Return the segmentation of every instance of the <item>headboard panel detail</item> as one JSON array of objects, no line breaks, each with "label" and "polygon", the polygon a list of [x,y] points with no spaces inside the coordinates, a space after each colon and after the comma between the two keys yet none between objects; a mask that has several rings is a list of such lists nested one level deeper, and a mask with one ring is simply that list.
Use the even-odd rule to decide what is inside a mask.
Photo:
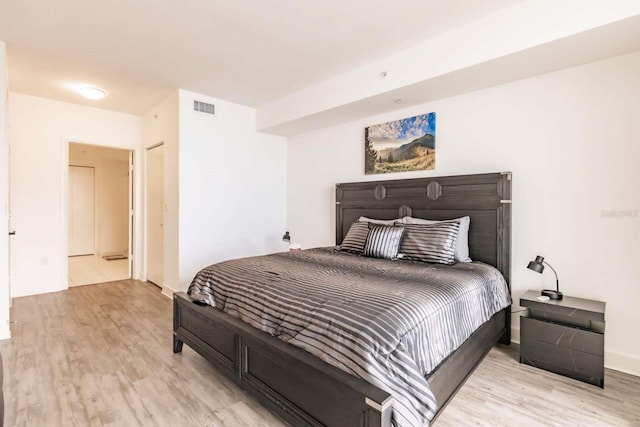
[{"label": "headboard panel detail", "polygon": [[511,172],[482,174],[350,183],[336,184],[336,244],[340,244],[351,224],[361,216],[365,216],[378,219],[393,219],[409,215],[414,217],[428,219],[451,219],[468,215],[471,219],[469,234],[470,255],[472,259],[493,265],[500,270],[510,285],[511,196]]}]

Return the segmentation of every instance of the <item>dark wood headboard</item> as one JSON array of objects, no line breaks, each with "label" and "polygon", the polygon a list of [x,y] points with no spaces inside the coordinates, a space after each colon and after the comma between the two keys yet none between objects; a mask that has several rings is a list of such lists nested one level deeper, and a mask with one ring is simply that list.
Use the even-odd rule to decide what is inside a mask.
[{"label": "dark wood headboard", "polygon": [[496,173],[365,182],[336,184],[336,244],[340,244],[351,224],[361,216],[379,219],[393,219],[409,215],[417,218],[441,220],[467,216],[471,218],[469,234],[470,257],[474,260],[491,264],[501,271],[510,287],[511,235],[511,172]]}]

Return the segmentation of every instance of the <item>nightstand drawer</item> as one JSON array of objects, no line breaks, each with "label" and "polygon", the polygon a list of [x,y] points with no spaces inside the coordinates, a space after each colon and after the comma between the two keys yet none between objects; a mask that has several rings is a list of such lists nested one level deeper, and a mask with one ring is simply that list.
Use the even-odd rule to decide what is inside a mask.
[{"label": "nightstand drawer", "polygon": [[599,333],[548,322],[532,318],[525,317],[521,317],[521,330],[522,340],[543,342],[555,346],[578,351],[601,357],[604,357],[604,335]]},{"label": "nightstand drawer", "polygon": [[521,363],[523,363],[595,385],[602,387],[604,386],[604,359],[603,357],[539,341],[522,339],[521,346]]}]

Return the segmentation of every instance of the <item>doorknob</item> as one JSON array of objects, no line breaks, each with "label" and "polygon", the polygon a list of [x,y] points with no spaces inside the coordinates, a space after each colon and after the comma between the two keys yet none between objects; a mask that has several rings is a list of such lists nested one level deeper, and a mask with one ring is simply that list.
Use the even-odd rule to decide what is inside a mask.
[{"label": "doorknob", "polygon": [[16,233],[16,231],[11,231],[7,234],[9,234],[9,236],[15,235]]}]

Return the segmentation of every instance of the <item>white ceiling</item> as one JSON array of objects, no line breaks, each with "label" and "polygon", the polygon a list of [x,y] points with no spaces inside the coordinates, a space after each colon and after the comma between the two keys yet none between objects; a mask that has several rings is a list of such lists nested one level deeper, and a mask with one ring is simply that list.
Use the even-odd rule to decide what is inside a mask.
[{"label": "white ceiling", "polygon": [[[256,107],[403,49],[520,3],[524,0],[402,0],[398,1],[344,0],[303,1],[299,0],[188,0],[180,2],[157,0],[120,1],[55,0],[0,0],[0,39],[7,43],[10,91],[28,94],[135,114],[142,114],[167,96],[172,89],[181,88],[238,103]],[[96,85],[108,91],[108,97],[100,101],[85,100],[70,90],[69,86],[80,83]]]},{"label": "white ceiling", "polygon": [[[314,113],[307,113],[300,116],[292,115],[274,125],[266,126],[258,126],[258,130],[284,136],[291,136],[342,123],[413,106],[523,79],[612,57],[640,51],[640,15],[619,21],[511,54],[484,61],[478,64],[453,71],[392,90],[351,102],[342,102],[338,107],[326,108]],[[260,119],[261,110],[257,110]],[[395,100],[403,100],[398,104]]]}]

